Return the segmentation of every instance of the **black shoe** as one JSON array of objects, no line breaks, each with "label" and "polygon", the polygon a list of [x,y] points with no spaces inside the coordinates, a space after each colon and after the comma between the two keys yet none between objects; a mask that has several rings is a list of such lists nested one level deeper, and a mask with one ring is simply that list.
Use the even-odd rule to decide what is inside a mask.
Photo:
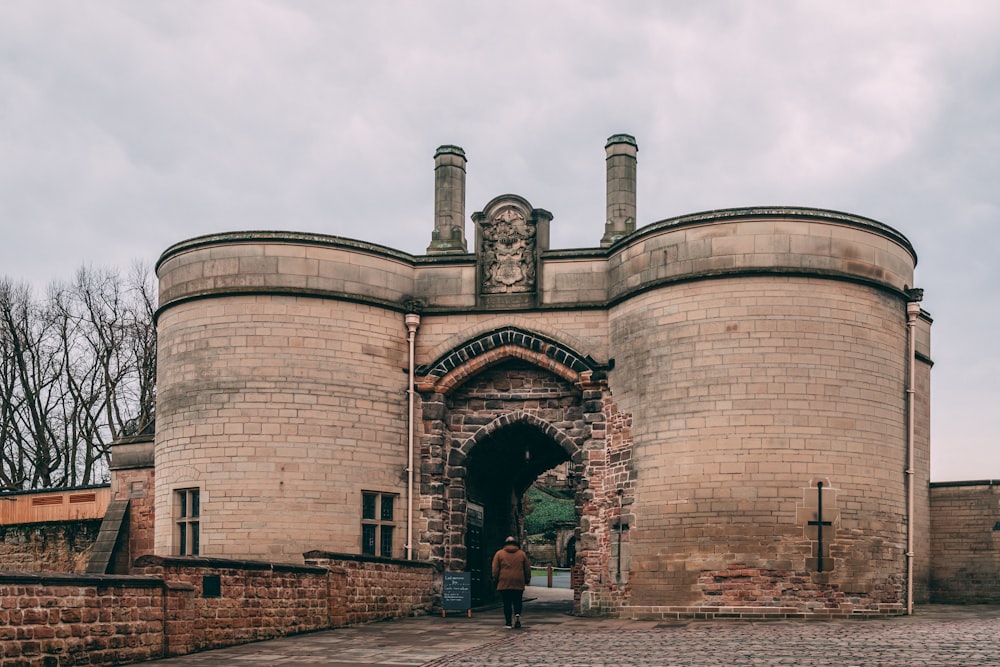
[{"label": "black shoe", "polygon": [[516,629],[520,629],[521,625],[520,616],[518,615],[515,620],[514,627]]}]

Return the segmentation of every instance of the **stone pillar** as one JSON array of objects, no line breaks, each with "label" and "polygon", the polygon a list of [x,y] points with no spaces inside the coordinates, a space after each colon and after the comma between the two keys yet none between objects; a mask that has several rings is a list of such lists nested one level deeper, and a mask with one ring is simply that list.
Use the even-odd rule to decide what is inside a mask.
[{"label": "stone pillar", "polygon": [[616,134],[609,137],[606,145],[607,185],[606,207],[607,213],[605,233],[601,241],[601,247],[607,247],[635,230],[636,206],[636,169],[638,148],[634,137],[627,134]]},{"label": "stone pillar", "polygon": [[431,242],[427,249],[427,254],[446,254],[467,253],[465,234],[465,195],[466,159],[464,151],[460,146],[444,145],[438,148],[435,154],[435,224]]}]

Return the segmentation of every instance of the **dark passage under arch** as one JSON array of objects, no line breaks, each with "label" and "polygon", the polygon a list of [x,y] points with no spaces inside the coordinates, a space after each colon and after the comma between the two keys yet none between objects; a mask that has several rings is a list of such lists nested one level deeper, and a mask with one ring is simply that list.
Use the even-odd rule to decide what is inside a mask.
[{"label": "dark passage under arch", "polygon": [[474,597],[481,601],[489,600],[494,595],[490,578],[490,562],[493,554],[508,534],[521,537],[522,521],[522,496],[539,475],[571,459],[569,454],[549,436],[532,424],[520,422],[505,426],[491,433],[471,448],[466,463],[466,487],[472,515],[482,508],[481,526],[470,520],[466,533],[467,567],[473,574]]}]

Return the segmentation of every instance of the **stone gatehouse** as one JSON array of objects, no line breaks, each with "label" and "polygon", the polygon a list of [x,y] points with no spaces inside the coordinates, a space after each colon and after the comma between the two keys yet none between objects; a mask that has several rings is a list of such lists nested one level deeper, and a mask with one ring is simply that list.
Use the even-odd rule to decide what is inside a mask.
[{"label": "stone gatehouse", "polygon": [[471,571],[480,596],[490,595],[486,563],[505,535],[521,530],[520,496],[538,475],[566,462],[578,519],[574,583],[578,612],[637,618],[754,609],[764,613],[901,613],[928,593],[930,320],[912,283],[917,254],[902,233],[857,215],[810,208],[750,208],[710,211],[636,226],[637,143],[630,135],[614,135],[607,141],[607,221],[590,249],[552,250],[548,231],[558,218],[515,194],[499,195],[471,216],[475,239],[466,241],[465,154],[458,146],[441,146],[435,156],[435,215],[427,254],[417,255],[340,237],[290,232],[239,232],[193,238],[166,249],[156,266],[160,284],[158,383],[152,549],[156,554],[298,562],[312,550],[419,560],[449,571]]}]

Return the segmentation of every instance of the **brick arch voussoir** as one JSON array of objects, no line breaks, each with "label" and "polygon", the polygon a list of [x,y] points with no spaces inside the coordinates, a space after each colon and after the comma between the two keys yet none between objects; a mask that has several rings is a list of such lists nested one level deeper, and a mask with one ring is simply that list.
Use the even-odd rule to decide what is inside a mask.
[{"label": "brick arch voussoir", "polygon": [[548,326],[538,318],[508,314],[504,314],[487,319],[450,336],[428,351],[427,358],[438,359],[470,342],[504,329],[516,329],[526,333],[532,333],[539,334],[553,341],[558,341],[568,350],[585,350],[593,346],[587,342],[561,328]]},{"label": "brick arch voussoir", "polygon": [[545,420],[526,412],[517,410],[499,416],[479,429],[461,445],[460,451],[466,458],[474,447],[505,427],[517,424],[527,424],[539,429],[544,435],[552,440],[566,452],[571,460],[580,449],[574,440],[561,430]]},{"label": "brick arch voussoir", "polygon": [[[433,391],[444,394],[450,393],[472,377],[491,367],[509,359],[519,359],[549,371],[572,384],[578,384],[581,380],[581,373],[543,353],[515,345],[505,345],[487,351],[458,366],[433,382]],[[419,390],[426,390],[431,388],[422,386]],[[435,379],[431,375],[429,379]]]},{"label": "brick arch voussoir", "polygon": [[569,382],[578,386],[603,373],[604,365],[559,341],[534,332],[510,326],[487,333],[458,345],[438,358],[428,366],[421,366],[416,369],[416,382],[418,391],[448,394],[474,375],[507,359],[518,358],[549,371]]}]

